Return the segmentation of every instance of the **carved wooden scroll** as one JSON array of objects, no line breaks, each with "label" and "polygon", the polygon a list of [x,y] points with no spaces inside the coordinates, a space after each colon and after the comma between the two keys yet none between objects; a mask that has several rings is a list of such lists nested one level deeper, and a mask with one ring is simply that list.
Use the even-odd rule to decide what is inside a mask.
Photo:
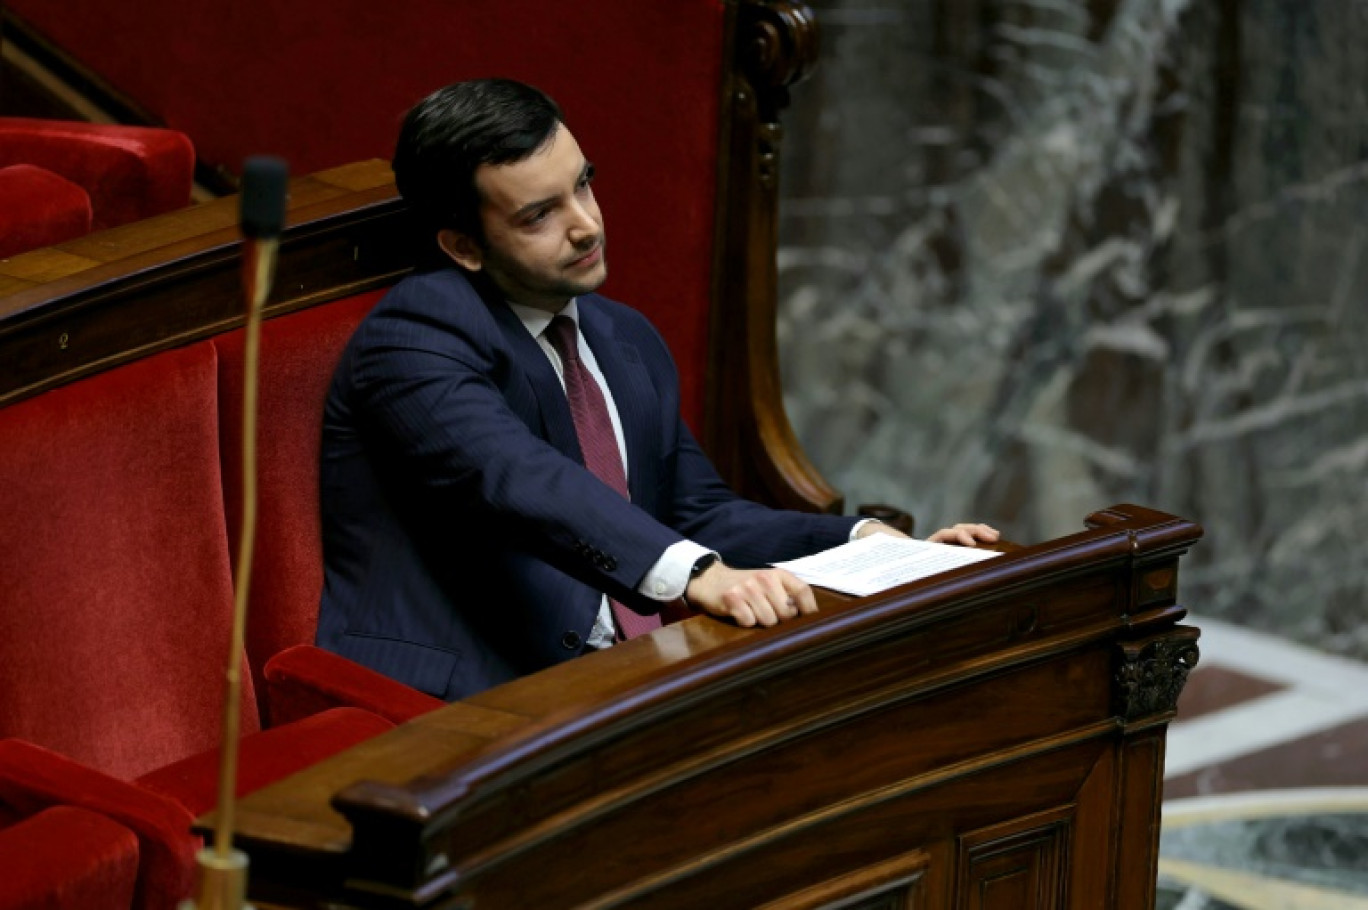
[{"label": "carved wooden scroll", "polygon": [[1196,629],[1180,627],[1170,633],[1135,641],[1123,642],[1118,645],[1118,660],[1115,678],[1116,711],[1130,722],[1153,715],[1174,711],[1189,674],[1199,661],[1200,652],[1196,642]]},{"label": "carved wooden scroll", "polygon": [[804,3],[793,0],[744,0],[735,9],[727,44],[737,51],[724,87],[724,109],[729,114],[722,130],[717,211],[719,215],[710,346],[710,362],[704,445],[723,475],[745,496],[785,507],[821,511],[839,511],[843,501],[805,456],[795,437],[783,405],[776,338],[778,211],[778,173],[782,132],[778,114],[789,103],[788,87],[805,77],[816,61],[818,29],[812,12]]}]

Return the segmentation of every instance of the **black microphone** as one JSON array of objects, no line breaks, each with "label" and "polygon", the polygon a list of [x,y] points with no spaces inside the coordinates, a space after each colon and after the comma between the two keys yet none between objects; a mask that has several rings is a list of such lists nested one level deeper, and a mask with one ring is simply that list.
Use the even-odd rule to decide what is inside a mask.
[{"label": "black microphone", "polygon": [[282,159],[268,156],[257,156],[247,159],[244,166],[240,200],[240,229],[245,238],[243,256],[243,278],[249,314],[260,310],[268,296],[275,272],[279,237],[284,225],[289,167]]},{"label": "black microphone", "polygon": [[249,238],[278,237],[283,227],[288,177],[288,167],[284,159],[268,156],[255,156],[245,162],[242,181],[240,216],[242,233]]}]

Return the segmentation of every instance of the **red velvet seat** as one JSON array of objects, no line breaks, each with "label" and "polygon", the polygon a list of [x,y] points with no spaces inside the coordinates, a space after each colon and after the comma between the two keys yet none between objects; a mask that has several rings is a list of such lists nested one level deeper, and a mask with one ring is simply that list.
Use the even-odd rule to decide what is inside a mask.
[{"label": "red velvet seat", "polygon": [[[20,737],[66,756],[11,739],[0,761],[0,803],[25,816],[49,805],[80,805],[110,816],[143,837],[138,907],[171,907],[190,892],[191,820],[214,803],[223,671],[231,622],[232,592],[219,463],[218,362],[213,343],[204,342],[149,357],[0,410],[0,513],[10,517],[0,529],[0,709],[0,736]],[[243,674],[241,791],[257,788],[389,728],[390,722],[358,710],[331,711],[262,733],[250,674]]]},{"label": "red velvet seat", "polygon": [[[262,328],[258,418],[263,431],[258,434],[258,521],[246,646],[261,710],[274,723],[284,719],[266,696],[266,664],[272,657],[286,648],[313,643],[323,574],[318,498],[318,467],[323,405],[332,371],[352,331],[383,293],[371,292],[265,322]],[[222,482],[229,537],[236,547],[241,517],[241,435],[244,333],[240,330],[213,338],[218,364],[218,397]],[[290,720],[304,715],[300,699],[308,696],[290,685],[287,671],[277,677],[282,697],[294,699],[286,711]],[[288,667],[303,660],[306,675],[313,664],[306,648]],[[315,675],[318,683],[329,687],[327,670]],[[374,681],[357,686],[357,694],[373,690]],[[394,685],[400,699],[407,698],[408,688]],[[422,703],[429,709],[441,703],[428,699]],[[320,700],[308,699],[310,706],[322,707]]]},{"label": "red velvet seat", "polygon": [[92,214],[91,230],[98,230],[138,220],[186,206],[190,200],[195,154],[188,136],[175,130],[25,118],[0,117],[0,168],[18,164],[36,165],[82,188],[89,197]]},{"label": "red velvet seat", "polygon": [[[214,746],[218,740],[222,671],[230,629],[233,598],[218,462],[217,367],[213,346],[205,342],[138,361],[0,410],[0,516],[0,578],[0,735],[28,739],[117,777],[129,779]],[[243,733],[260,729],[250,683],[243,701]]]},{"label": "red velvet seat", "polygon": [[[261,713],[269,725],[295,721],[335,706],[361,707],[397,723],[441,706],[443,702],[312,646],[323,577],[318,495],[319,458],[323,404],[335,364],[355,327],[384,293],[372,291],[267,321],[262,326],[258,415],[263,431],[258,438],[258,518],[252,590],[245,643]],[[241,435],[244,334],[240,329],[214,338],[219,374],[220,445],[225,505],[230,540],[237,541],[241,517]]]}]

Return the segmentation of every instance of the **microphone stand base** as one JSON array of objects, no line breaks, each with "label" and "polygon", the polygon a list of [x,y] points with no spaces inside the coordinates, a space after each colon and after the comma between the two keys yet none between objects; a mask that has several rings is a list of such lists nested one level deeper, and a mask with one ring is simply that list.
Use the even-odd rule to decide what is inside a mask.
[{"label": "microphone stand base", "polygon": [[247,855],[240,850],[232,850],[225,856],[220,855],[211,845],[199,851],[197,855],[199,870],[198,898],[182,901],[178,910],[254,910],[245,901],[248,861]]}]

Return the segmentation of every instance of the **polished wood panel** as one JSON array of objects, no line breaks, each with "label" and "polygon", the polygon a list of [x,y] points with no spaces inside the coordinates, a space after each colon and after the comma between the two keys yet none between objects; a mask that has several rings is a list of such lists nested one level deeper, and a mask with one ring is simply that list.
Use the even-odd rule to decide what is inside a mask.
[{"label": "polished wood panel", "polygon": [[[285,906],[550,907],[893,907],[1056,908],[1139,907],[1152,898],[1163,733],[1197,649],[1175,598],[1178,559],[1201,533],[1192,523],[1143,508],[1121,505],[1089,517],[1088,529],[877,596],[857,600],[823,592],[821,613],[769,630],[743,630],[702,617],[520,680],[432,713],[243,800],[239,812],[242,841],[253,857],[256,894]],[[1136,660],[1148,661],[1137,685]]]}]

